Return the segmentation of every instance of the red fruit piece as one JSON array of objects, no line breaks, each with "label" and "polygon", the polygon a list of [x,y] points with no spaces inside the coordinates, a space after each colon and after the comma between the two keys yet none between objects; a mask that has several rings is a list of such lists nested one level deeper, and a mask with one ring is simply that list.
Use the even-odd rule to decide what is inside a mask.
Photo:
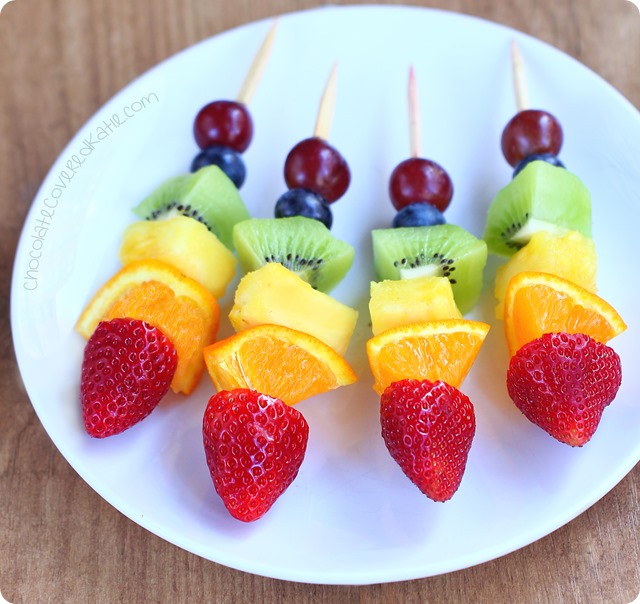
[{"label": "red fruit piece", "polygon": [[93,437],[102,438],[119,433],[129,428],[149,415],[168,391],[177,365],[177,353],[172,343],[160,330],[140,320],[118,318],[100,323],[88,341],[84,353],[80,388],[83,419],[87,433]]},{"label": "red fruit piece", "polygon": [[215,488],[227,509],[234,518],[246,522],[250,522],[262,517],[295,479],[305,455],[308,438],[308,424],[300,412],[277,399],[248,389],[236,389],[231,391],[220,391],[209,400],[203,419],[203,436],[206,459]]},{"label": "red fruit piece", "polygon": [[451,498],[458,489],[465,470],[468,455],[475,432],[475,417],[474,408],[468,397],[454,387],[442,381],[431,382],[427,380],[402,380],[387,387],[381,397],[381,416],[382,436],[391,455],[408,478],[431,500],[443,502]]},{"label": "red fruit piece", "polygon": [[417,202],[425,202],[437,208],[440,212],[444,212],[450,204],[454,191],[451,179],[447,172],[437,163],[427,159],[412,157],[398,164],[391,174],[389,181],[389,195],[395,209],[400,210],[410,204]]},{"label": "red fruit piece", "polygon": [[443,212],[448,208],[453,196],[453,184],[446,170],[436,162],[418,157],[411,157],[398,164],[394,169],[389,178],[389,196],[395,209],[400,210],[410,204],[420,201],[431,204],[435,208]]},{"label": "red fruit piece", "polygon": [[511,360],[507,375],[507,386],[510,397],[526,417],[561,442],[574,446],[581,446],[590,440],[599,424],[604,408],[610,404],[616,395],[621,383],[621,364],[619,356],[613,349],[582,334],[548,333],[522,346]]},{"label": "red fruit piece", "polygon": [[289,189],[301,188],[310,190],[322,196],[327,203],[331,203],[342,197],[349,187],[351,175],[347,162],[337,150],[319,137],[312,137],[303,140],[294,146],[289,153],[285,161],[284,173],[285,181]]},{"label": "red fruit piece", "polygon": [[240,153],[244,152],[248,148],[253,136],[253,123],[250,113],[244,104],[234,101],[221,100],[212,102],[202,107],[196,116],[193,127],[194,137],[199,147],[203,149],[216,145],[226,146]]},{"label": "red fruit piece", "polygon": [[523,110],[515,115],[504,128],[501,139],[501,147],[505,158],[510,165],[514,167],[522,160],[534,154],[548,154],[557,155],[562,145],[563,139],[563,132],[559,122],[552,114],[541,110]]}]

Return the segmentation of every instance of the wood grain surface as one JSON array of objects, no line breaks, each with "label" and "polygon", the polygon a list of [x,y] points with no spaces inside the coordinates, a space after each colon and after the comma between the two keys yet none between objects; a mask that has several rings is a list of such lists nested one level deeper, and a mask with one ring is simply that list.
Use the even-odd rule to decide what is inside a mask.
[{"label": "wood grain surface", "polygon": [[[636,467],[613,491],[571,523],[530,546],[495,561],[447,575],[406,582],[359,587],[298,584],[258,577],[217,565],[179,549],[139,527],[110,506],[76,475],[44,432],[28,400],[15,361],[9,322],[10,275],[20,230],[35,193],[51,165],[71,137],[98,108],[127,83],[158,62],[193,43],[245,22],[322,4],[306,0],[50,0],[14,0],[1,11],[0,26],[0,398],[0,592],[10,603],[292,602],[322,604],[330,602],[442,603],[629,603],[640,592],[639,502],[640,468]],[[586,64],[620,90],[636,107],[640,106],[640,17],[634,5],[625,0],[442,0],[415,4],[458,11],[503,23],[547,41]]]}]

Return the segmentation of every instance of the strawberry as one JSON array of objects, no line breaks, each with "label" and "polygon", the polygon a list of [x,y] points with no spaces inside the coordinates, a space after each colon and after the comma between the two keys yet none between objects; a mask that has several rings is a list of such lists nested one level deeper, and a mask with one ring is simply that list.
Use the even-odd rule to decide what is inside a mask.
[{"label": "strawberry", "polygon": [[220,391],[209,400],[203,419],[203,436],[206,459],[215,488],[227,509],[234,518],[246,522],[250,522],[262,517],[295,479],[305,455],[308,438],[308,424],[300,412],[278,399],[247,389],[236,389],[231,391]]},{"label": "strawberry", "polygon": [[621,360],[614,350],[584,334],[548,333],[522,346],[511,360],[507,375],[507,388],[510,396],[516,405],[527,418],[561,442],[574,446],[581,446],[590,440],[598,426],[604,409],[614,400],[621,383]]},{"label": "strawberry", "polygon": [[382,436],[391,455],[408,478],[428,497],[435,501],[443,502],[451,498],[459,487],[466,465],[469,451],[475,432],[475,414],[471,401],[456,388],[442,381],[431,382],[427,380],[402,380],[389,385],[381,396],[381,416]]},{"label": "strawberry", "polygon": [[161,331],[142,321],[125,318],[100,323],[88,341],[84,353],[80,388],[83,419],[87,433],[93,437],[102,438],[119,433],[129,428],[149,415],[167,392],[177,365],[177,354],[173,345]]}]

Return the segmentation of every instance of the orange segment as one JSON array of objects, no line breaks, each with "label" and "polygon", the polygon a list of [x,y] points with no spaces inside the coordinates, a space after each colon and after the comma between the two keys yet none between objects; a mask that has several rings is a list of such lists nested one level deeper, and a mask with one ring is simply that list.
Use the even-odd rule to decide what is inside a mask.
[{"label": "orange segment", "polygon": [[291,405],[310,397],[355,382],[357,377],[343,358],[333,349],[313,336],[286,327],[267,324],[252,327],[205,348],[204,356],[209,375],[218,391],[239,388],[250,388],[277,398]]},{"label": "orange segment", "polygon": [[196,387],[205,369],[201,350],[214,341],[219,321],[219,309],[216,300],[208,290],[197,282],[185,276],[172,266],[157,260],[144,260],[128,264],[103,285],[86,307],[75,326],[76,331],[88,340],[100,321],[126,317],[145,321],[161,330],[172,342],[178,354],[178,363],[171,386],[173,391],[188,394]]},{"label": "orange segment", "polygon": [[431,381],[442,380],[455,387],[459,387],[472,365],[489,330],[489,325],[481,322],[461,319],[449,319],[445,320],[416,323],[390,329],[370,339],[366,347],[370,367],[374,377],[374,390],[380,395],[390,383],[406,379],[427,379]]},{"label": "orange segment", "polygon": [[615,309],[607,302],[595,294],[567,280],[548,273],[536,272],[521,272],[514,276],[508,284],[504,304],[505,333],[510,354],[514,355],[521,346],[547,333],[563,332],[568,333],[583,333],[602,343],[606,342],[626,329],[626,325]]}]

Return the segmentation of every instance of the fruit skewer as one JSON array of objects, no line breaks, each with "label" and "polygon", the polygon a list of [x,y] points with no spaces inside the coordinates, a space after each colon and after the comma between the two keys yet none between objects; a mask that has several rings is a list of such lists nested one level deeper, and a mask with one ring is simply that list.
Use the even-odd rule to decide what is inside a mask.
[{"label": "fruit skewer", "polygon": [[615,397],[621,382],[620,357],[605,343],[627,327],[612,306],[594,293],[597,261],[591,234],[591,202],[588,189],[556,159],[564,138],[558,120],[546,111],[528,109],[523,61],[515,41],[512,46],[512,62],[517,112],[504,128],[501,139],[502,152],[508,163],[515,168],[512,182],[500,191],[489,207],[485,235],[490,252],[510,257],[497,271],[495,291],[498,302],[496,314],[503,321],[511,359],[507,375],[507,387],[510,397],[526,417],[561,442],[579,447],[590,440],[598,426],[604,409]]},{"label": "fruit skewer", "polygon": [[245,522],[253,521],[263,516],[294,480],[305,456],[309,428],[303,415],[293,405],[314,395],[354,382],[357,378],[343,357],[356,324],[357,312],[333,299],[326,292],[344,276],[353,259],[353,248],[333,237],[328,230],[332,221],[329,205],[343,195],[348,186],[350,177],[347,163],[328,142],[336,96],[336,70],[334,66],[322,96],[313,137],[299,142],[286,157],[284,174],[289,190],[276,203],[275,218],[245,220],[236,225],[233,235],[240,261],[246,273],[236,289],[234,305],[229,317],[237,333],[204,349],[207,370],[218,392],[209,401],[203,420],[204,449],[214,487],[232,517]]},{"label": "fruit skewer", "polygon": [[[374,380],[374,388],[381,397],[380,412],[382,435],[389,452],[405,474],[425,495],[435,501],[446,501],[452,497],[460,485],[475,432],[475,416],[473,404],[458,388],[469,370],[487,334],[489,326],[477,321],[463,320],[458,304],[467,312],[474,305],[482,287],[482,275],[487,253],[485,244],[458,226],[447,224],[442,213],[448,206],[453,195],[453,185],[447,171],[433,161],[421,157],[420,115],[415,72],[410,68],[408,90],[411,157],[398,165],[391,173],[389,191],[393,205],[398,210],[391,229],[380,229],[372,233],[376,273],[385,280],[371,284],[370,310],[374,337],[367,342],[367,353]],[[384,262],[397,270],[384,272]]]}]

